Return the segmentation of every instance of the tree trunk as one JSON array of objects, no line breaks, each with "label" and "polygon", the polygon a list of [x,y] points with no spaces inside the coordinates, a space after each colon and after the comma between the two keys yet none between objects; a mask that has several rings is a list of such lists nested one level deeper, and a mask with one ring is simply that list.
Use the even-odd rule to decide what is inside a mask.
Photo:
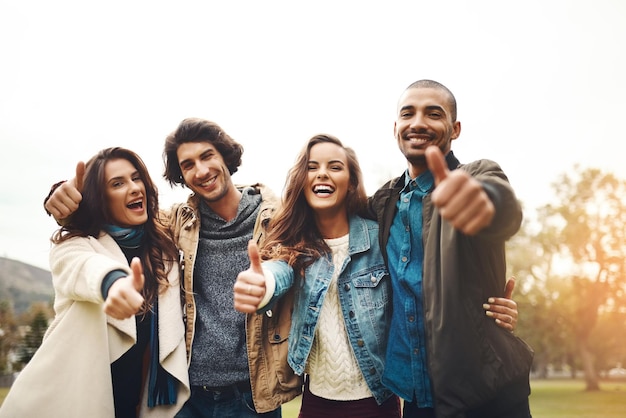
[{"label": "tree trunk", "polygon": [[586,386],[585,391],[596,391],[600,390],[598,376],[596,372],[593,357],[588,347],[587,341],[586,337],[585,339],[579,338],[579,347],[584,373]]}]

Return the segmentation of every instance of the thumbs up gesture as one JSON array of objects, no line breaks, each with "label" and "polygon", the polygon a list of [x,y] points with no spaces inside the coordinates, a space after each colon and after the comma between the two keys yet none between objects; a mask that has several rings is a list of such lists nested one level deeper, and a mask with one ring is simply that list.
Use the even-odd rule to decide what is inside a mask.
[{"label": "thumbs up gesture", "polygon": [[135,257],[131,262],[131,275],[118,279],[111,286],[104,304],[104,312],[109,315],[117,319],[123,319],[136,315],[145,300],[141,294],[144,284],[144,278],[142,266],[139,258]]},{"label": "thumbs up gesture", "polygon": [[260,256],[258,252],[258,247],[254,241],[250,241],[248,245],[248,251],[250,262],[250,268],[238,274],[234,287],[234,306],[237,311],[245,313],[252,313],[257,311],[259,305],[263,299],[266,291],[265,284],[265,278],[261,266]]},{"label": "thumbs up gesture", "polygon": [[45,203],[46,210],[58,221],[68,218],[73,213],[77,210],[79,205],[82,200],[82,192],[85,169],[85,163],[81,161],[76,165],[76,176],[72,179],[60,185],[52,194]]},{"label": "thumbs up gesture", "polygon": [[439,209],[440,215],[457,229],[468,235],[474,235],[491,223],[495,214],[495,207],[480,183],[463,170],[448,170],[445,159],[440,149],[435,146],[431,146],[426,149],[426,159],[429,168],[434,177],[436,187],[431,196],[433,204]]}]

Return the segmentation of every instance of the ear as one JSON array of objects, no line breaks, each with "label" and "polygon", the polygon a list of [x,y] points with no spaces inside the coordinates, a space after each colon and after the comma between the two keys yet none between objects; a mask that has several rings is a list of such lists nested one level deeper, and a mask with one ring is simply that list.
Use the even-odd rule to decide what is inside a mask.
[{"label": "ear", "polygon": [[461,130],[461,122],[459,121],[455,121],[453,127],[453,132],[451,136],[452,141],[453,140],[456,139],[460,136]]}]

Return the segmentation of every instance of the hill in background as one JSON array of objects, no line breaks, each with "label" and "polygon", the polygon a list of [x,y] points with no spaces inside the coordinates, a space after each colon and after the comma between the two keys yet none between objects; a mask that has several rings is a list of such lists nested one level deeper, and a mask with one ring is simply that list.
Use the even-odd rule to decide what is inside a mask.
[{"label": "hill in background", "polygon": [[53,299],[54,292],[52,284],[52,279],[50,271],[21,262],[3,257],[0,257],[0,301],[9,301],[13,307],[14,313],[18,315],[28,310],[32,303],[39,302],[50,303]]}]

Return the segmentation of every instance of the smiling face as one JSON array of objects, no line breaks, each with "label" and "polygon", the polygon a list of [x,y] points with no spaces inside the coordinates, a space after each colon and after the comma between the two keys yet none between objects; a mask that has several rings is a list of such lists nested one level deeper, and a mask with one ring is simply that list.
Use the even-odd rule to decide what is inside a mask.
[{"label": "smiling face", "polygon": [[345,150],[336,144],[326,142],[313,145],[309,153],[307,183],[304,189],[304,196],[309,206],[315,211],[318,216],[333,216],[346,213],[346,198],[350,185],[350,176],[348,162]]},{"label": "smiling face", "polygon": [[394,127],[394,132],[398,145],[408,162],[412,178],[427,170],[425,155],[426,148],[431,145],[438,146],[445,155],[450,151],[452,141],[460,135],[461,127],[460,122],[453,119],[450,97],[445,90],[428,87],[408,88],[399,99],[397,117]]},{"label": "smiling face", "polygon": [[222,156],[210,142],[188,142],[180,145],[177,150],[177,156],[184,181],[186,186],[210,204],[218,201],[227,195],[233,186],[231,176]]},{"label": "smiling face", "polygon": [[114,159],[107,162],[104,169],[105,183],[105,195],[108,207],[109,214],[113,223],[118,226],[127,227],[141,225],[147,222],[148,218],[146,207],[146,192],[144,183],[137,169],[133,166],[131,162],[125,159]]}]

